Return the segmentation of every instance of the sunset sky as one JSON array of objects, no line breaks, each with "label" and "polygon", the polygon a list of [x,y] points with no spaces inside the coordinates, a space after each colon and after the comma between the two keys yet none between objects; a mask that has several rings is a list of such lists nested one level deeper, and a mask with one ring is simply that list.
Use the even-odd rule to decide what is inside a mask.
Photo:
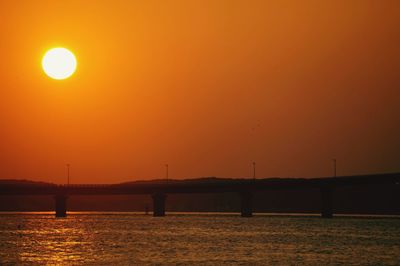
[{"label": "sunset sky", "polygon": [[[256,161],[257,177],[312,177],[332,175],[332,158],[337,158],[337,175],[344,175],[400,171],[400,1],[236,1],[232,0],[172,1],[23,1],[3,0],[0,6],[0,179],[19,178],[60,183],[66,183],[66,164],[71,163],[71,183],[112,183],[142,179],[165,178],[165,163],[169,164],[170,178],[186,178],[210,176],[229,177],[252,177],[252,161]],[[79,62],[76,73],[66,80],[52,80],[41,69],[41,61],[45,51],[60,46],[71,49]]]}]

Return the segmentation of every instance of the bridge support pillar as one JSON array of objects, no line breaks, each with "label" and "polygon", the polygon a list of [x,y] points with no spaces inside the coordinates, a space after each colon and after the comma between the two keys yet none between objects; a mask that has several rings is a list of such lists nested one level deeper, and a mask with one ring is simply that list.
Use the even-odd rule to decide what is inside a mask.
[{"label": "bridge support pillar", "polygon": [[153,203],[153,216],[156,217],[161,217],[165,216],[165,209],[166,195],[162,193],[156,193],[152,195]]},{"label": "bridge support pillar", "polygon": [[55,195],[55,216],[58,217],[66,217],[67,215],[67,196],[63,194],[57,194],[59,195]]},{"label": "bridge support pillar", "polygon": [[241,217],[252,217],[253,215],[252,201],[253,195],[251,192],[243,192],[240,194],[241,200]]},{"label": "bridge support pillar", "polygon": [[321,217],[324,218],[333,218],[333,188],[330,186],[325,186],[320,188],[321,196]]}]

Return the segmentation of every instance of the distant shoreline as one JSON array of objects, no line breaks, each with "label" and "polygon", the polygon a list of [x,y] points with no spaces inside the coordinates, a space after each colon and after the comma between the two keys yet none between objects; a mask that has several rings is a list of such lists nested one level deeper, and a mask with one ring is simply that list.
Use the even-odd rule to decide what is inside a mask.
[{"label": "distant shoreline", "polygon": [[[132,211],[68,211],[68,215],[128,215],[147,216],[152,217],[152,212],[146,215],[144,212]],[[166,212],[167,216],[165,217],[172,216],[234,216],[240,218],[240,213],[236,212]],[[315,217],[320,218],[320,213],[252,213],[256,217],[264,217],[268,216],[273,217]],[[369,218],[400,219],[400,215],[361,214],[335,214],[334,217],[339,218]],[[55,211],[0,211],[0,215],[49,215],[53,216]]]}]

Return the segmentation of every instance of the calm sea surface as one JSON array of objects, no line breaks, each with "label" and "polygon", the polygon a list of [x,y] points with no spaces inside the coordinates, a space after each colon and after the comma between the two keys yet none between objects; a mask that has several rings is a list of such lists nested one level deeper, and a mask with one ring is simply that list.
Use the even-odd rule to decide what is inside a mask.
[{"label": "calm sea surface", "polygon": [[350,265],[400,265],[400,219],[392,218],[365,218],[337,217],[329,220],[308,216],[280,216],[262,215],[251,218],[242,218],[235,214],[230,215],[212,214],[169,214],[165,217],[158,218],[132,213],[69,213],[68,218],[54,218],[53,213],[2,213],[0,217],[0,265],[29,264],[81,264],[104,265],[161,264],[199,264],[203,265],[264,264]]}]

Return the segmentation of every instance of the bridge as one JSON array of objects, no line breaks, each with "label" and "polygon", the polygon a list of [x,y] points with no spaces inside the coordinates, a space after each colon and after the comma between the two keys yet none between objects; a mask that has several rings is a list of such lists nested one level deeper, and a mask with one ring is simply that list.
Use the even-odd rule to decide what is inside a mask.
[{"label": "bridge", "polygon": [[222,193],[229,192],[238,193],[241,200],[241,217],[252,217],[253,213],[253,194],[258,191],[279,190],[310,188],[316,188],[320,190],[321,210],[321,217],[326,218],[332,218],[334,213],[333,206],[333,198],[335,188],[344,187],[356,187],[377,184],[387,184],[400,185],[400,173],[384,174],[364,175],[306,179],[302,178],[285,178],[249,179],[234,179],[178,180],[165,180],[146,182],[136,182],[132,183],[103,185],[99,184],[77,185],[64,185],[33,183],[0,183],[0,195],[49,195],[54,196],[55,204],[55,217],[66,217],[67,213],[67,198],[76,195],[122,195],[144,194],[151,195],[153,202],[153,216],[158,217],[165,216],[165,205],[168,194],[172,194],[183,193],[187,194],[194,193]]}]

